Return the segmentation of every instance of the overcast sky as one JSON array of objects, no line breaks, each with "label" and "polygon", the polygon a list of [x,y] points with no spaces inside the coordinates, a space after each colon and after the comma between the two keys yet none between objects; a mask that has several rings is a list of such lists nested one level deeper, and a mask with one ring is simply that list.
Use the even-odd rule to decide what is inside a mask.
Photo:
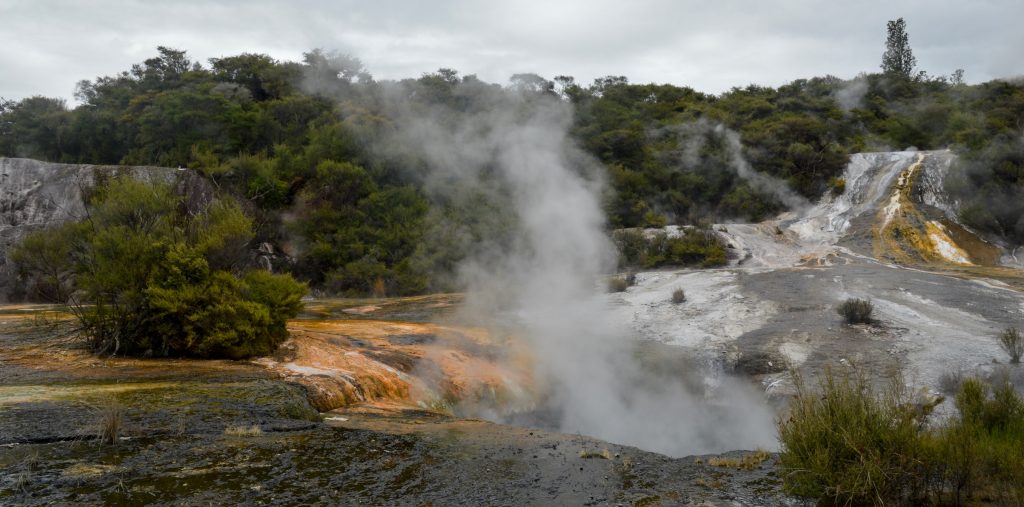
[{"label": "overcast sky", "polygon": [[458,0],[405,1],[291,0],[150,1],[142,0],[0,0],[0,97],[17,99],[36,94],[71,98],[76,81],[114,74],[154,55],[157,44],[187,50],[194,61],[254,51],[282,60],[300,60],[303,52],[316,47],[349,53],[361,59],[377,79],[416,77],[444,66],[504,84],[513,73],[534,72],[544,76],[571,75],[584,85],[603,75],[625,75],[633,82],[673,83],[715,93],[752,83],[775,86],[800,78],[830,74],[845,78],[877,70],[884,47],[886,20],[905,17],[918,67],[938,76],[963,67],[969,83],[1024,74],[1024,0],[839,1],[689,0],[462,1]]}]

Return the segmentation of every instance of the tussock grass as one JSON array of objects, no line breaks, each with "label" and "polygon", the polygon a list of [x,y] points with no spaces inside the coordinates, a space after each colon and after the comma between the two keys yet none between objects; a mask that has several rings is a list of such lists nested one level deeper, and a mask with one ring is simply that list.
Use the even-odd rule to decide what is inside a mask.
[{"label": "tussock grass", "polygon": [[1000,334],[998,338],[1000,345],[1003,349],[1010,357],[1011,364],[1019,364],[1021,358],[1024,353],[1024,335],[1016,327],[1011,327],[1006,329]]},{"label": "tussock grass", "polygon": [[115,401],[112,401],[97,407],[98,425],[96,436],[101,443],[109,445],[115,445],[118,441],[124,429],[125,409],[121,404]]},{"label": "tussock grass", "polygon": [[864,299],[850,298],[840,304],[837,308],[837,313],[842,316],[847,324],[868,324],[872,323],[873,305],[869,300]]},{"label": "tussock grass", "polygon": [[19,494],[26,495],[29,493],[29,486],[32,482],[32,477],[30,473],[26,471],[27,472],[22,472],[15,475],[11,484],[11,489]]},{"label": "tussock grass", "polygon": [[678,288],[673,291],[672,296],[672,302],[675,304],[680,304],[686,301],[685,291],[681,288]]}]

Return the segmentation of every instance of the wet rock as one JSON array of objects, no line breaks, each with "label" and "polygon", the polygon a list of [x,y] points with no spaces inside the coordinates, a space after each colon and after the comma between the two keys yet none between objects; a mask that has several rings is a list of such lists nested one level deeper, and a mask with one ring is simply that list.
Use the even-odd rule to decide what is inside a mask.
[{"label": "wet rock", "polygon": [[354,385],[346,380],[331,376],[323,375],[306,375],[290,379],[304,388],[310,403],[318,412],[325,412],[355,404],[365,399]]}]

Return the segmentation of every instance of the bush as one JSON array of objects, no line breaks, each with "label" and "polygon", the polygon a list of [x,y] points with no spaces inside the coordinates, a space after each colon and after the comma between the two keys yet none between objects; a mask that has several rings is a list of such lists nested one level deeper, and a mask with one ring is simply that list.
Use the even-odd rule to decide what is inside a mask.
[{"label": "bush", "polygon": [[855,324],[859,323],[868,324],[872,322],[873,305],[869,300],[853,298],[849,298],[837,307],[837,313],[842,316],[847,324]]},{"label": "bush", "polygon": [[617,276],[610,279],[609,284],[609,292],[625,292],[629,287],[633,285],[632,281],[635,281],[635,275],[628,275],[624,276]]},{"label": "bush", "polygon": [[1011,327],[1003,331],[999,336],[999,342],[1004,351],[1010,356],[1010,362],[1014,364],[1020,363],[1021,356],[1024,355],[1024,336],[1017,328]]},{"label": "bush", "polygon": [[939,391],[947,395],[954,395],[959,392],[965,380],[964,372],[958,368],[958,370],[948,371],[939,376],[938,383]]},{"label": "bush", "polygon": [[1024,503],[1024,404],[1011,385],[1004,380],[988,385],[977,379],[970,378],[965,380],[955,400],[958,416],[939,429],[935,438],[938,444],[934,463],[928,463],[942,479],[947,492],[953,494],[957,504],[968,503],[977,495],[989,497],[996,505],[1019,505]]},{"label": "bush", "polygon": [[[252,223],[233,201],[221,201],[193,210],[165,184],[147,184],[130,179],[116,179],[101,189],[91,203],[87,221],[36,232],[15,248],[16,258],[39,258],[38,249],[70,252],[57,264],[50,255],[46,268],[53,273],[74,273],[73,278],[50,274],[48,288],[70,285],[62,291],[75,295],[69,309],[77,318],[94,351],[115,354],[240,358],[271,353],[287,336],[286,321],[298,313],[307,288],[290,277],[255,270],[240,277],[236,275],[247,263],[246,245],[252,237]],[[22,270],[39,270],[38,265],[21,265]]]},{"label": "bush", "polygon": [[679,304],[684,303],[686,299],[684,289],[678,288],[673,291],[672,298],[672,302],[675,304]]},{"label": "bush", "polygon": [[659,232],[649,235],[638,229],[618,230],[613,233],[612,238],[620,253],[620,267],[636,267],[647,269],[670,266],[688,266],[711,267],[724,265],[727,261],[725,244],[712,229],[687,228],[681,231],[679,236],[670,237],[666,232]]},{"label": "bush", "polygon": [[829,180],[827,184],[833,196],[839,196],[845,192],[846,183],[845,179],[836,177]]},{"label": "bush", "polygon": [[875,396],[863,377],[838,377],[826,371],[817,392],[809,392],[801,382],[797,382],[798,393],[791,405],[789,418],[780,424],[779,433],[783,451],[779,461],[784,470],[784,487],[792,494],[826,500],[835,504],[871,504],[905,496],[923,480],[915,466],[922,452],[917,430],[917,422],[904,407],[907,401],[902,384],[894,380],[885,392]]},{"label": "bush", "polygon": [[795,495],[814,498],[823,504],[866,505],[915,504],[1020,504],[1024,499],[1024,403],[1007,381],[990,386],[974,378],[964,379],[956,395],[956,414],[942,423],[929,425],[926,418],[943,399],[917,400],[908,397],[901,381],[895,379],[886,390],[876,391],[860,377],[838,377],[826,372],[817,391],[808,391],[798,377],[796,398],[792,402],[789,416],[779,423],[784,490]]}]

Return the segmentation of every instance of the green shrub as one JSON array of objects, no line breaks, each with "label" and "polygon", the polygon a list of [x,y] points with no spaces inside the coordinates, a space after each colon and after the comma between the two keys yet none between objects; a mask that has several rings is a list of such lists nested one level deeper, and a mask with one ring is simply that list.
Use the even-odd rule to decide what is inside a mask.
[{"label": "green shrub", "polygon": [[[75,295],[69,308],[78,319],[85,337],[97,352],[118,354],[239,358],[271,353],[287,336],[286,321],[298,313],[306,287],[287,276],[254,271],[240,277],[234,274],[248,262],[246,247],[252,236],[252,223],[233,201],[219,201],[200,209],[189,209],[167,184],[147,184],[127,178],[113,180],[92,199],[87,220],[32,234],[15,249],[17,259],[40,258],[39,250],[68,251],[62,262],[48,260],[45,267],[55,273],[74,273],[73,277],[38,275],[68,285],[64,292]],[[19,266],[29,272],[38,271],[41,266],[28,263]]]},{"label": "green shrub", "polygon": [[1016,327],[1011,327],[1004,330],[999,336],[999,342],[1004,351],[1010,356],[1010,362],[1014,364],[1020,363],[1021,356],[1024,355],[1024,336]]},{"label": "green shrub", "polygon": [[827,184],[830,189],[831,194],[834,196],[839,196],[845,192],[846,183],[845,179],[836,177],[830,179]]},{"label": "green shrub", "polygon": [[1024,500],[1024,404],[1008,381],[1002,380],[990,386],[977,379],[970,378],[965,380],[955,399],[958,415],[938,430],[939,453],[933,466],[941,474],[945,487],[954,497],[957,504],[969,502],[975,495],[995,496],[999,505],[1021,504]]},{"label": "green shrub", "polygon": [[868,324],[872,322],[873,305],[869,300],[853,298],[849,298],[837,307],[837,313],[842,316],[847,324],[855,324],[859,323]]},{"label": "green shrub", "polygon": [[664,232],[646,234],[641,230],[636,229],[618,230],[613,233],[612,238],[619,250],[621,267],[636,267],[648,269],[670,266],[687,266],[714,267],[726,264],[727,260],[725,245],[717,234],[711,229],[686,228],[682,230],[678,236],[670,236]]},{"label": "green shrub", "polygon": [[791,404],[789,417],[780,424],[779,433],[783,451],[779,460],[784,470],[784,487],[791,494],[816,498],[840,505],[882,504],[892,499],[905,497],[920,488],[924,478],[916,465],[921,459],[922,449],[918,434],[918,425],[911,412],[903,408],[909,401],[899,381],[893,381],[885,391],[877,395],[871,390],[863,377],[836,376],[826,371],[817,392],[809,391],[801,382],[797,382],[798,394]]},{"label": "green shrub", "polygon": [[827,371],[817,390],[809,391],[798,378],[797,395],[791,404],[789,416],[778,423],[782,452],[780,456],[785,490],[791,494],[813,498],[828,505],[971,504],[1020,505],[1024,500],[1024,403],[1007,380],[1000,381],[990,386],[972,377],[963,381],[955,398],[956,414],[938,424],[928,424],[927,417],[943,399],[915,400],[906,395],[902,382],[895,380],[884,390],[876,391],[860,377],[837,377]]}]

